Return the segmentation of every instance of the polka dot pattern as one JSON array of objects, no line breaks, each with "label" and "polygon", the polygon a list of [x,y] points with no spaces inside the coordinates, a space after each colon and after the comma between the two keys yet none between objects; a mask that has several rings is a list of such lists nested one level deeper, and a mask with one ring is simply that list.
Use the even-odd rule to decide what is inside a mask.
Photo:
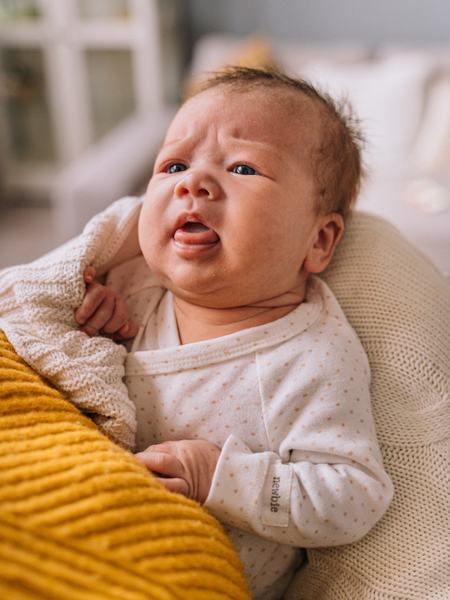
[{"label": "polka dot pattern", "polygon": [[318,279],[312,278],[308,290],[307,301],[283,318],[268,324],[205,342],[180,346],[171,294],[158,295],[158,302],[151,301],[152,287],[137,291],[131,297],[144,325],[126,364],[126,384],[137,407],[138,422],[137,449],[144,450],[148,445],[172,439],[208,439],[222,448],[206,507],[226,525],[242,559],[254,593],[259,594],[290,569],[297,553],[294,547],[309,547],[347,543],[360,538],[383,514],[390,500],[392,488],[382,466],[370,408],[368,363],[361,346],[328,287]]}]

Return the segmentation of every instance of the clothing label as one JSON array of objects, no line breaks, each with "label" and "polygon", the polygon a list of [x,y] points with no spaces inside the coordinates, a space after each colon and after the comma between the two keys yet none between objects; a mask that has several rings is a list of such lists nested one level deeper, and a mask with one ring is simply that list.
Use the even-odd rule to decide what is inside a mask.
[{"label": "clothing label", "polygon": [[292,477],[292,471],[289,465],[285,465],[281,463],[276,463],[269,468],[264,489],[264,495],[262,515],[262,521],[264,525],[283,527],[287,527],[289,524],[290,500]]}]

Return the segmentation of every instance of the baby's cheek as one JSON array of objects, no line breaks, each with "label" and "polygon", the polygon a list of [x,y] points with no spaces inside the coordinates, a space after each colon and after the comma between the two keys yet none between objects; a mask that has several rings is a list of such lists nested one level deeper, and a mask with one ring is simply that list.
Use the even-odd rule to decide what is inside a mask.
[{"label": "baby's cheek", "polygon": [[151,205],[151,203],[146,200],[139,216],[138,229],[139,245],[145,257],[145,252],[154,252],[153,247],[158,243],[163,229],[161,216],[155,211],[155,207]]}]

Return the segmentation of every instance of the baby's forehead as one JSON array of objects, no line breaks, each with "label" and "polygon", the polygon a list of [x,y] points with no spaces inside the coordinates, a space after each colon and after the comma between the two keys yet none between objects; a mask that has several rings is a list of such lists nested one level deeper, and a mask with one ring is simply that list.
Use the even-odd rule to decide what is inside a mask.
[{"label": "baby's forehead", "polygon": [[292,121],[295,117],[299,120],[298,125],[304,120],[313,117],[317,112],[316,102],[298,90],[271,85],[256,85],[250,86],[225,84],[221,84],[207,89],[186,100],[185,106],[194,105],[210,106],[212,116],[216,106],[221,112],[224,106],[231,106],[245,110],[249,108],[258,113],[260,117],[266,116],[271,117],[275,112],[277,116],[284,112]]},{"label": "baby's forehead", "polygon": [[225,123],[237,137],[244,131],[250,131],[269,138],[274,145],[281,146],[299,143],[303,149],[317,141],[321,126],[321,121],[316,102],[298,90],[285,89],[277,86],[260,86],[247,87],[222,84],[203,91],[188,99],[177,114],[168,132],[168,138],[176,138],[183,130],[195,132],[197,126],[205,126],[206,122],[211,128],[217,123]]}]

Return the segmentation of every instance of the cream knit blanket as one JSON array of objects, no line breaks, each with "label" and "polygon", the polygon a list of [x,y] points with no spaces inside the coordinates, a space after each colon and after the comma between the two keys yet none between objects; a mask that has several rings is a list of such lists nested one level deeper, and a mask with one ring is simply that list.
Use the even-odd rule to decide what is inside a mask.
[{"label": "cream knit blanket", "polygon": [[99,275],[106,272],[110,267],[138,254],[137,221],[141,205],[140,198],[128,197],[116,202],[89,222],[82,234],[34,262],[5,269],[0,272],[0,328],[5,332],[16,351],[26,362],[61,391],[66,398],[91,417],[109,437],[124,447],[133,448],[136,428],[135,410],[123,381],[126,349],[104,337],[89,337],[78,330],[73,311],[81,304],[85,291],[83,273],[86,266],[93,265]]},{"label": "cream knit blanket", "polygon": [[372,378],[371,393],[374,416],[385,467],[394,483],[394,498],[386,514],[360,542],[339,547],[308,550],[308,562],[291,584],[285,600],[450,600],[450,286],[437,269],[384,220],[357,212],[324,277],[336,296],[347,317],[357,333],[368,355]]}]

